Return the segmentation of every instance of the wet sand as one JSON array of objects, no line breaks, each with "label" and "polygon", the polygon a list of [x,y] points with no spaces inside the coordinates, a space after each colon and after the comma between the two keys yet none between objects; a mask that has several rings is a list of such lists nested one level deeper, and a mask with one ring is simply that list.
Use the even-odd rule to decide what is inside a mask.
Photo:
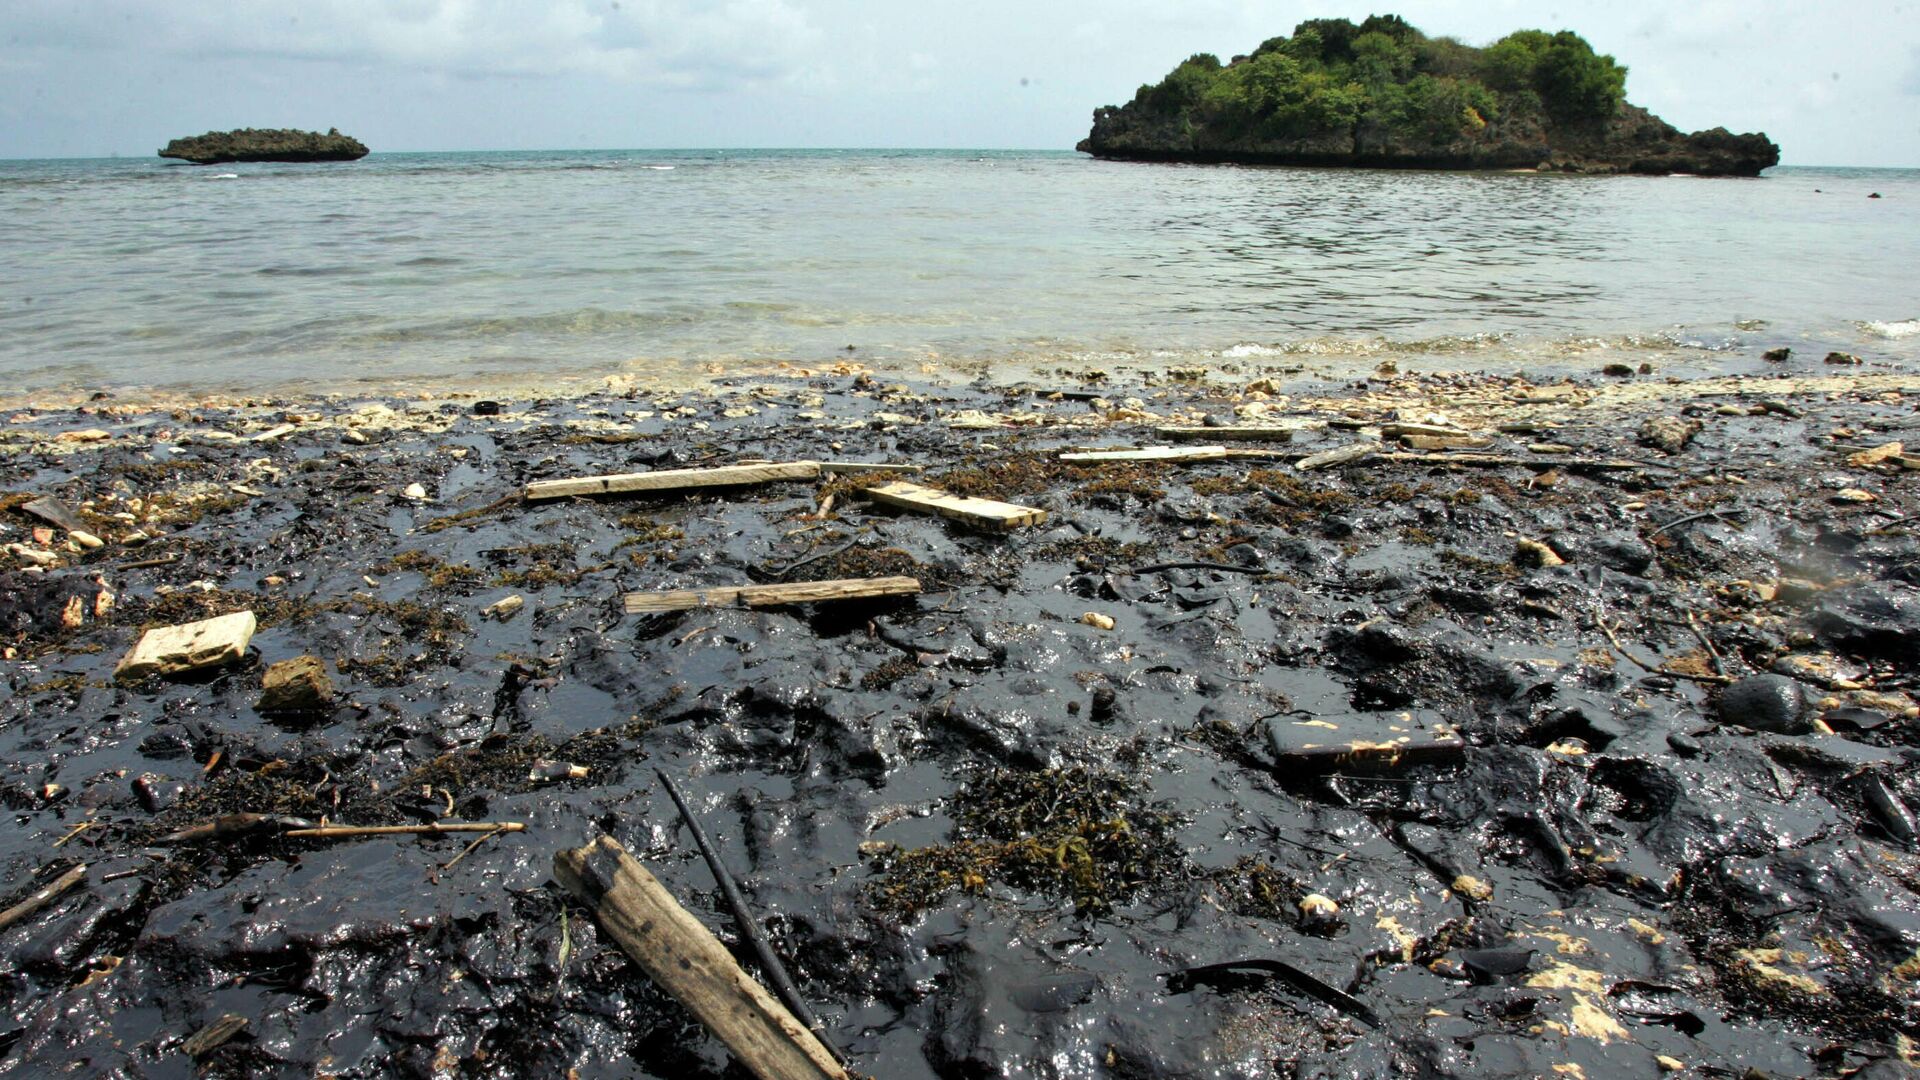
[{"label": "wet sand", "polygon": [[[1920,431],[1920,377],[1813,363],[1779,376],[1676,381],[1628,373],[1539,386],[1510,375],[1424,374],[1295,385],[1213,372],[1172,379],[931,386],[839,368],[671,390],[624,381],[588,393],[481,403],[474,396],[20,403],[0,423],[0,545],[22,545],[0,571],[2,798],[16,825],[0,840],[1,908],[83,863],[86,882],[0,933],[7,968],[0,1069],[146,1075],[721,1076],[727,1054],[631,964],[552,880],[553,853],[601,834],[617,837],[728,942],[736,936],[654,767],[677,777],[812,1003],[859,1072],[879,1076],[1646,1076],[1674,1061],[1702,1075],[1899,1075],[1912,1065],[1920,961],[1913,663],[1920,627],[1914,473],[1895,456],[1853,457]],[[751,460],[885,461],[925,467],[907,480],[1048,510],[1045,523],[1001,535],[869,503],[870,474],[685,495],[523,503],[526,482]],[[624,592],[884,575],[917,576],[919,597],[801,608],[624,614]],[[242,610],[260,621],[244,661],[192,677],[114,684],[113,667],[142,630]],[[1293,441],[1233,443],[1269,455],[1186,462],[1061,463],[1064,449],[1160,444],[1157,426],[1291,426]],[[339,699],[324,712],[264,715],[255,708],[265,667],[306,653],[322,659]],[[327,840],[284,836],[292,819],[362,825],[514,820],[513,835]],[[1389,423],[1469,430],[1487,446],[1381,452],[1320,470],[1298,459],[1381,437]],[[1364,1003],[1371,1020],[1260,973],[1168,979],[1188,966],[1280,959]],[[73,507],[101,547],[78,545],[18,507],[48,494]],[[229,1012],[248,1024],[195,1062],[180,1043]],[[1668,416],[1690,437],[1675,454],[1644,443],[1642,424]],[[283,816],[250,829],[167,839],[235,813]],[[1434,754],[1366,749],[1332,761],[1315,749],[1352,743],[1451,746]]]}]

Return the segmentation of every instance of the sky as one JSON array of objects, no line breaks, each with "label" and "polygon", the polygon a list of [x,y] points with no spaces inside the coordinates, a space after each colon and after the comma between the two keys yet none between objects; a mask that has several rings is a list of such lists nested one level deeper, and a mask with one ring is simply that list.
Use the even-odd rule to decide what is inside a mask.
[{"label": "sky", "polygon": [[1307,18],[1397,12],[1428,33],[1484,45],[1517,28],[1572,29],[1629,68],[1628,98],[1679,127],[1764,131],[1782,146],[1784,164],[1920,167],[1920,0],[1617,0],[1607,3],[1501,0],[1406,0],[1393,4],[1235,0],[398,0],[0,0],[0,158],[149,156],[172,137],[238,127],[338,128],[380,151],[611,148],[802,147],[1069,148],[1086,134],[1094,107],[1122,103],[1191,53],[1242,54]]}]

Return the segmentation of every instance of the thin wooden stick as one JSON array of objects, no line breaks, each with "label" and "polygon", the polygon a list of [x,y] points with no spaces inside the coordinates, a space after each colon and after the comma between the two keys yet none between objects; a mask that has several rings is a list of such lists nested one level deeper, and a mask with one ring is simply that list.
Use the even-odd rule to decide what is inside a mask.
[{"label": "thin wooden stick", "polygon": [[467,832],[518,832],[526,830],[525,824],[518,822],[464,822],[390,826],[322,826],[289,830],[281,835],[290,838],[342,838],[385,835],[431,835]]},{"label": "thin wooden stick", "polygon": [[461,852],[441,867],[443,872],[451,869],[458,863],[470,854],[482,844],[506,831],[504,828],[496,828],[481,835],[473,841]]},{"label": "thin wooden stick", "polygon": [[733,913],[736,924],[752,948],[762,970],[787,1008],[812,1031],[826,1049],[843,1064],[846,1056],[830,1041],[823,1024],[812,1011],[793,982],[783,963],[767,941],[744,897],[671,777],[662,769],[656,768],[656,772],[679,811]]},{"label": "thin wooden stick", "polygon": [[1603,631],[1615,650],[1622,656],[1650,673],[1711,684],[1729,684],[1735,681],[1726,675],[1696,674],[1676,671],[1645,661],[1629,652],[1619,640],[1611,626],[1596,612],[1595,620]]},{"label": "thin wooden stick", "polygon": [[13,906],[0,913],[0,932],[34,914],[86,880],[86,865],[82,864],[67,871],[54,881],[29,895]]}]

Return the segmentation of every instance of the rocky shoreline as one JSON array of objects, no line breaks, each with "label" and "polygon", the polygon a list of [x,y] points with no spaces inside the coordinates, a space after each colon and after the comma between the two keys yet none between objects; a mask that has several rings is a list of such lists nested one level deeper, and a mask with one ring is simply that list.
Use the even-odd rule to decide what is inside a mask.
[{"label": "rocky shoreline", "polygon": [[[727,1054],[628,961],[552,878],[556,852],[611,834],[723,937],[732,931],[654,768],[677,777],[826,1027],[863,1075],[952,1078],[1017,1066],[1058,1076],[1361,1075],[1899,1075],[1914,1065],[1920,936],[1914,648],[1920,644],[1920,542],[1912,533],[1920,375],[1788,360],[1779,376],[1673,382],[1624,370],[1563,381],[1381,371],[1357,385],[1298,387],[1252,372],[997,387],[908,385],[847,365],[684,392],[620,381],[583,397],[218,400],[12,408],[0,428],[0,674],[0,792],[16,825],[0,843],[6,964],[0,1068],[275,1073],[721,1076]],[[909,465],[709,490],[526,501],[526,484],[755,460]],[[920,594],[794,607],[629,612],[625,593],[908,576]],[[114,672],[142,631],[245,611],[255,620],[238,660],[164,676]],[[999,532],[883,506],[864,492],[897,481],[1044,510],[1046,519]],[[461,836],[310,836],[308,825],[425,826],[499,821],[525,830]],[[1164,445],[1162,460],[1060,459],[1076,449]]]}]

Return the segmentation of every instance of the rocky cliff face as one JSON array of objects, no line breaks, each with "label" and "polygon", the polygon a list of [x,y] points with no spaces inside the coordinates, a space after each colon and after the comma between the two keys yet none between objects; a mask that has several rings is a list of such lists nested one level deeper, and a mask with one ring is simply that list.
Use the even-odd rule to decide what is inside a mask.
[{"label": "rocky cliff face", "polygon": [[227,132],[210,132],[199,136],[174,139],[157,154],[162,157],[180,159],[196,164],[268,161],[306,162],[356,160],[370,152],[364,144],[333,129],[325,134],[287,129],[238,129]]},{"label": "rocky cliff face", "polygon": [[1555,126],[1536,118],[1510,123],[1494,122],[1477,131],[1440,139],[1415,139],[1363,121],[1342,132],[1292,140],[1228,137],[1172,118],[1148,116],[1131,105],[1096,110],[1092,131],[1076,148],[1100,158],[1145,161],[1450,169],[1500,169],[1525,168],[1578,173],[1696,174],[1706,176],[1753,176],[1779,162],[1779,148],[1761,133],[1735,134],[1722,127],[1686,135],[1638,106],[1626,105],[1608,122]]}]

